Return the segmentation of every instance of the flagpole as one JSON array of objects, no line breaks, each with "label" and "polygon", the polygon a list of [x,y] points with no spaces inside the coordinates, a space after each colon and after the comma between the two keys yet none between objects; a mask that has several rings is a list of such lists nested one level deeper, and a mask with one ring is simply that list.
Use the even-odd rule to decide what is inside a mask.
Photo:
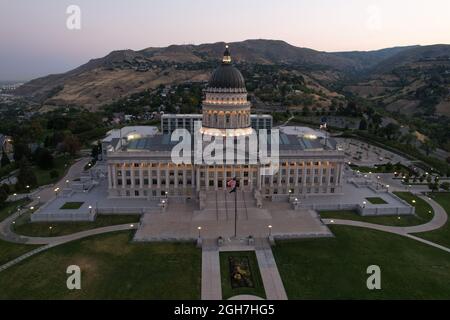
[{"label": "flagpole", "polygon": [[[237,190],[233,193],[235,193],[235,217],[234,221],[235,219],[234,232],[234,237],[237,238]],[[237,180],[236,183],[237,185]],[[236,187],[237,189],[237,186]]]}]

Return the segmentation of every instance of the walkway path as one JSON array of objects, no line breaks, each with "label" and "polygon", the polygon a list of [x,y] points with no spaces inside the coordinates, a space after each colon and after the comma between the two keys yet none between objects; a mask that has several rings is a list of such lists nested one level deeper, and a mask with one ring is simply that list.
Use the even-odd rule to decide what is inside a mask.
[{"label": "walkway path", "polygon": [[217,247],[209,246],[203,246],[202,251],[202,265],[201,288],[201,300],[222,300],[222,289],[221,285],[220,264],[219,251]]},{"label": "walkway path", "polygon": [[268,247],[260,248],[256,249],[256,254],[260,271],[266,294],[266,298],[269,300],[287,300],[287,295],[277,267],[276,262],[271,249],[269,245]]},{"label": "walkway path", "polygon": [[321,219],[325,224],[332,225],[345,225],[366,228],[392,233],[410,238],[445,251],[450,252],[449,248],[440,245],[423,239],[411,234],[426,232],[438,229],[442,227],[446,224],[448,217],[446,211],[436,202],[427,196],[417,195],[422,199],[431,205],[434,211],[434,215],[432,220],[424,224],[415,226],[403,227],[388,226],[364,222],[359,221],[336,219]]},{"label": "walkway path", "polygon": [[127,224],[117,225],[93,229],[72,234],[66,236],[54,237],[38,237],[16,236],[20,239],[22,243],[38,245],[40,244],[45,246],[40,247],[25,254],[1,266],[0,267],[0,272],[5,270],[10,267],[24,260],[25,259],[50,248],[70,242],[84,238],[96,235],[118,231],[133,230],[138,228],[140,224]]},{"label": "walkway path", "polygon": [[[201,296],[202,300],[222,300],[222,294],[220,260],[219,252],[240,251],[255,251],[267,299],[270,300],[287,300],[287,296],[270,246],[267,240],[259,238],[255,240],[255,246],[251,245],[235,244],[227,244],[219,248],[217,245],[210,240],[204,242],[202,248],[202,281]],[[239,300],[242,296],[242,299],[253,300],[253,296],[247,295],[233,297],[230,299]]]}]

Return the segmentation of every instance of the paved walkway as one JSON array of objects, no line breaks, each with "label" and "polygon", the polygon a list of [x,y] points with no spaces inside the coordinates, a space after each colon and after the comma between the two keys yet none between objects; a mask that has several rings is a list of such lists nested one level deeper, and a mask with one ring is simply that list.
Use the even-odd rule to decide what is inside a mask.
[{"label": "paved walkway", "polygon": [[202,247],[202,265],[201,288],[201,300],[222,300],[222,289],[221,285],[220,264],[219,251],[217,247]]},{"label": "paved walkway", "polygon": [[260,271],[266,294],[266,298],[269,300],[287,300],[287,295],[282,281],[270,246],[265,247],[256,249],[256,254]]},{"label": "paved walkway", "polygon": [[[267,299],[270,300],[287,300],[287,296],[270,246],[266,239],[259,238],[255,240],[255,246],[247,245],[236,243],[227,244],[219,248],[212,240],[206,240],[202,247],[202,281],[201,296],[202,300],[222,300],[222,295],[220,261],[219,252],[242,251],[255,251]],[[243,295],[230,298],[232,300],[259,300],[262,298],[249,295]]]},{"label": "paved walkway", "polygon": [[387,226],[376,224],[359,221],[336,219],[322,219],[323,222],[328,225],[343,225],[366,228],[392,233],[410,238],[423,243],[440,249],[445,251],[450,252],[449,248],[440,245],[423,239],[411,234],[426,232],[438,229],[442,227],[446,224],[448,217],[446,211],[436,202],[427,196],[417,195],[422,199],[431,205],[434,211],[434,215],[431,221],[421,225],[415,226],[403,227]]}]

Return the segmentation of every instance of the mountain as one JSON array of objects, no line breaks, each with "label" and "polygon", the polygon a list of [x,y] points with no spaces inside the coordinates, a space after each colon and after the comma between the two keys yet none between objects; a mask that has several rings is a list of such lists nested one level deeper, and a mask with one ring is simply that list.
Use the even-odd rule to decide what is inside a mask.
[{"label": "mountain", "polygon": [[369,99],[384,107],[389,111],[407,115],[411,115],[415,113],[421,113],[429,115],[433,114],[450,116],[450,45],[433,45],[431,46],[415,46],[397,53],[373,65],[367,71],[363,79],[345,87],[344,91]]},{"label": "mountain", "polygon": [[[330,101],[339,94],[332,89],[345,79],[348,85],[344,89],[348,92],[370,98],[382,96],[389,92],[402,90],[419,78],[423,82],[432,78],[431,74],[440,71],[439,67],[448,68],[447,59],[450,54],[450,45],[398,47],[366,52],[341,52],[331,53],[293,46],[283,41],[259,39],[230,43],[233,60],[239,67],[247,65],[282,66],[295,70],[295,77],[306,79],[308,84],[302,92],[310,92],[320,99]],[[81,106],[94,110],[102,105],[107,104],[134,93],[141,92],[147,89],[154,89],[161,85],[170,85],[194,82],[206,82],[212,70],[218,65],[226,43],[218,42],[213,44],[191,45],[173,45],[161,48],[147,48],[139,51],[127,50],[114,51],[102,58],[94,59],[75,69],[63,74],[51,75],[33,80],[20,87],[15,93],[43,104],[62,106],[70,105]],[[401,94],[382,102],[389,104],[405,97]],[[399,69],[414,73],[406,77],[397,74]],[[321,88],[312,93],[310,87]],[[443,77],[444,89],[448,77]]]}]

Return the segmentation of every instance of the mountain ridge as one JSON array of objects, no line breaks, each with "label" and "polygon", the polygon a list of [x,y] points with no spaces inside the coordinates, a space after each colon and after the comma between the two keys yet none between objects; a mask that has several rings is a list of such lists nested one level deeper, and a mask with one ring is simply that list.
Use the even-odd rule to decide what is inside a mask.
[{"label": "mountain ridge", "polygon": [[[160,85],[168,85],[186,82],[203,82],[207,80],[211,71],[218,65],[225,45],[224,41],[195,45],[172,45],[165,47],[149,47],[136,51],[128,49],[112,51],[104,57],[92,59],[78,67],[65,73],[50,75],[32,80],[17,89],[15,93],[43,104],[84,106],[88,108],[95,108],[144,89],[153,89]],[[376,74],[386,74],[399,67],[411,65],[420,60],[443,58],[450,56],[450,45],[421,46],[417,45],[387,48],[369,51],[325,52],[291,45],[283,40],[250,39],[243,41],[229,43],[233,60],[236,64],[275,65],[287,65],[302,70],[307,76],[324,83],[331,83],[341,78],[358,76],[369,78]],[[315,76],[320,73],[320,77]]]}]

